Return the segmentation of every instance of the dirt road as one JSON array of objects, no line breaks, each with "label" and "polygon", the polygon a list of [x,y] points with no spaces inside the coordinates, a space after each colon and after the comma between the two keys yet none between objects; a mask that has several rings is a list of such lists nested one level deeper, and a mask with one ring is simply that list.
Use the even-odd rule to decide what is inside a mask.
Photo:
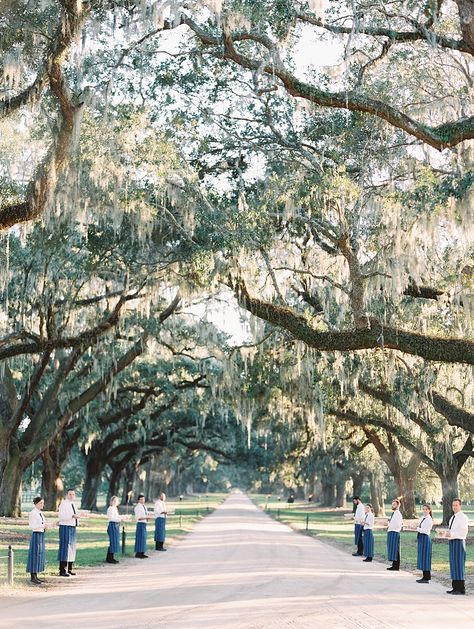
[{"label": "dirt road", "polygon": [[154,553],[148,560],[126,560],[119,565],[82,571],[74,580],[70,579],[58,589],[0,599],[0,627],[12,629],[39,627],[50,629],[69,626],[80,629],[160,628],[164,629],[231,628],[352,628],[425,627],[436,628],[456,625],[456,629],[474,628],[474,593],[465,597],[448,596],[440,584],[419,585],[415,581],[415,576],[406,572],[391,573],[380,563],[368,564],[316,540],[296,533],[262,513],[244,495],[232,495],[222,506],[198,524],[184,540],[166,553]]}]

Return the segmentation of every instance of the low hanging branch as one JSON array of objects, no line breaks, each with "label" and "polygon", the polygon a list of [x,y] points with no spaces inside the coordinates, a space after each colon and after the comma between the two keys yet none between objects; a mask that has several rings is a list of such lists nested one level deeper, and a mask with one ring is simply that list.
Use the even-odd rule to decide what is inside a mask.
[{"label": "low hanging branch", "polygon": [[397,328],[381,326],[378,322],[371,320],[370,327],[360,328],[344,331],[320,331],[312,327],[305,318],[292,310],[260,299],[250,295],[244,283],[240,280],[234,287],[234,291],[239,304],[254,315],[288,331],[297,339],[302,341],[307,345],[321,351],[353,351],[379,348],[396,350],[421,357],[427,360],[449,363],[457,363],[474,364],[474,342],[466,339],[436,337],[408,331]]},{"label": "low hanging branch", "polygon": [[25,200],[19,203],[7,204],[0,208],[0,230],[7,229],[17,224],[32,220],[40,216],[50,206],[57,184],[57,178],[65,169],[76,122],[81,106],[73,103],[62,70],[62,65],[68,49],[80,30],[89,12],[89,8],[76,0],[60,0],[62,9],[60,22],[44,60],[43,69],[31,86],[12,99],[0,102],[0,118],[26,104],[37,102],[48,84],[59,105],[60,113],[60,122],[56,137],[42,162],[28,185]]},{"label": "low hanging branch", "polygon": [[[355,91],[333,92],[319,88],[297,78],[295,74],[286,69],[275,53],[276,49],[275,43],[268,36],[255,32],[232,32],[224,30],[218,37],[200,26],[188,16],[181,15],[181,24],[186,24],[204,45],[214,47],[219,58],[227,59],[248,70],[265,74],[272,77],[273,82],[277,77],[289,95],[304,99],[322,107],[337,108],[371,114],[406,132],[410,135],[439,150],[455,146],[465,140],[474,138],[474,116],[466,117],[436,126],[430,126],[414,119],[390,104]],[[246,40],[254,42],[266,48],[266,55],[271,56],[271,60],[267,61],[239,52],[233,43]]]}]

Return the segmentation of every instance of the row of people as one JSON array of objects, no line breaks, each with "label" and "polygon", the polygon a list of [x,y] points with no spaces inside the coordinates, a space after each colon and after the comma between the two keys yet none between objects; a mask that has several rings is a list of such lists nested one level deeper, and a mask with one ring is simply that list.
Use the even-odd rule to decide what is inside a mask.
[{"label": "row of people", "polygon": [[[465,594],[466,539],[468,534],[469,519],[462,510],[462,504],[460,498],[455,498],[452,502],[453,514],[449,521],[446,536],[449,540],[449,555],[450,573],[452,581],[452,589],[446,593],[460,596]],[[375,518],[371,504],[364,505],[359,496],[355,496],[353,500],[356,507],[354,515],[354,541],[357,547],[354,556],[365,556],[364,562],[372,562],[374,555],[374,537],[373,530],[375,522]],[[433,525],[432,511],[430,504],[423,504],[423,515],[416,529],[417,535],[417,569],[422,571],[422,577],[416,581],[424,585],[431,581],[432,541],[430,535]],[[400,509],[400,500],[395,498],[392,502],[392,512],[387,525],[387,559],[393,563],[387,570],[396,571],[400,570],[400,536],[403,526],[403,519]]]},{"label": "row of people", "polygon": [[[59,545],[57,559],[59,563],[59,576],[64,577],[76,576],[73,570],[76,557],[77,527],[82,516],[74,504],[75,494],[74,489],[69,489],[64,500],[60,504],[58,515],[59,525]],[[31,583],[41,584],[38,574],[44,571],[46,560],[45,533],[47,528],[51,528],[52,524],[47,522],[42,511],[44,507],[44,500],[40,495],[33,499],[33,508],[29,514],[29,526],[32,530],[27,559],[26,572],[30,574]],[[166,534],[166,495],[162,492],[155,504],[153,515],[148,514],[144,494],[139,495],[135,511],[136,526],[135,537],[135,557],[145,558],[147,532],[146,529],[147,519],[155,518],[155,544],[156,550],[165,551],[164,545]],[[128,517],[121,516],[118,511],[118,497],[112,496],[107,512],[109,545],[105,562],[115,564],[119,562],[113,556],[120,551],[120,523]]]}]

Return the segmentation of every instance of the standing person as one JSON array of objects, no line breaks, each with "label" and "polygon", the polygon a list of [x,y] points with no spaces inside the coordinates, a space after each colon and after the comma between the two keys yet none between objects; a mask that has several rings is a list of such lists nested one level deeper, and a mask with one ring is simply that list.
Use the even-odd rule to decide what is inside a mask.
[{"label": "standing person", "polygon": [[31,582],[37,585],[44,582],[38,578],[38,573],[44,571],[45,567],[45,536],[46,522],[42,510],[44,506],[44,499],[40,496],[36,496],[33,501],[34,506],[29,515],[29,526],[32,530],[30,541],[26,568],[26,572],[30,573]]},{"label": "standing person", "polygon": [[372,505],[368,503],[365,506],[365,512],[363,530],[363,553],[366,558],[362,561],[367,562],[372,562],[374,554],[374,538],[373,529],[375,521],[375,517],[373,511]]},{"label": "standing person", "polygon": [[399,508],[400,508],[400,500],[395,498],[392,502],[392,513],[388,522],[387,533],[387,557],[389,561],[392,561],[392,566],[387,568],[387,570],[394,571],[398,571],[400,568],[400,534],[403,524],[403,518]]},{"label": "standing person", "polygon": [[107,510],[107,514],[108,524],[107,531],[109,539],[109,547],[107,553],[106,562],[109,563],[116,564],[120,562],[114,558],[114,554],[120,552],[120,523],[123,518],[119,515],[118,508],[118,496],[112,496],[110,500],[110,504]]},{"label": "standing person", "polygon": [[430,504],[423,504],[423,515],[417,528],[417,569],[422,570],[423,574],[422,578],[417,580],[418,583],[429,583],[431,578],[432,543],[430,535],[433,524],[432,511]]},{"label": "standing person", "polygon": [[73,566],[76,556],[76,549],[77,529],[79,518],[77,510],[74,504],[75,494],[75,489],[67,489],[66,497],[61,503],[59,509],[59,548],[58,552],[59,570],[59,575],[63,577],[76,576],[73,570]]},{"label": "standing person", "polygon": [[461,499],[455,498],[452,502],[452,509],[454,513],[449,522],[449,558],[452,583],[452,590],[446,592],[455,595],[465,595],[465,572],[466,550],[466,540],[468,532],[469,521],[467,516],[461,511]]},{"label": "standing person", "polygon": [[155,503],[154,507],[155,527],[154,537],[155,543],[155,550],[162,551],[168,550],[163,547],[166,536],[166,524],[167,508],[165,503],[166,499],[166,494],[161,491],[159,498]]},{"label": "standing person", "polygon": [[145,496],[140,493],[134,511],[136,522],[135,549],[135,558],[148,558],[148,555],[145,554],[146,550],[147,534],[147,521],[149,517],[147,508],[145,504]]},{"label": "standing person", "polygon": [[354,505],[356,505],[356,509],[354,515],[354,542],[357,547],[357,552],[353,553],[353,556],[363,556],[363,531],[366,513],[364,505],[361,500],[359,496],[354,496],[353,501]]}]

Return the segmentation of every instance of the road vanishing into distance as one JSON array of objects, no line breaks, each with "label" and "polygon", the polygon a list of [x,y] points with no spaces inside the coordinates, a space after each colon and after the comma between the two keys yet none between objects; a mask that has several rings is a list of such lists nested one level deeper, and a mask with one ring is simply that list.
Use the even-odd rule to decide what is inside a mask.
[{"label": "road vanishing into distance", "polygon": [[312,538],[293,532],[289,527],[273,520],[252,504],[245,495],[232,494],[218,509],[198,523],[191,533],[165,553],[150,552],[150,558],[145,560],[128,559],[115,566],[106,564],[101,568],[82,569],[77,577],[46,591],[36,590],[0,599],[0,627],[11,629],[47,628],[52,629],[68,627],[93,629],[150,628],[177,629],[218,628],[364,628],[443,628],[455,625],[457,629],[474,627],[474,592],[465,597],[452,597],[445,593],[446,587],[434,582],[428,585],[417,584],[415,575],[407,572],[389,573],[384,564],[374,562],[370,564]]}]

